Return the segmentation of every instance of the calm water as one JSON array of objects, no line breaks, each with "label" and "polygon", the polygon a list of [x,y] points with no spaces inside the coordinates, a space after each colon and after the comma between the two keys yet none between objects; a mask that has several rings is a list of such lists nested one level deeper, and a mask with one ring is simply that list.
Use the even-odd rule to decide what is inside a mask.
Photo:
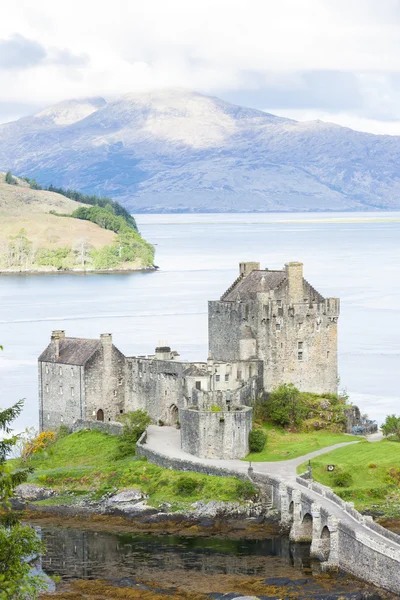
[{"label": "calm water", "polygon": [[339,323],[341,384],[363,411],[380,421],[390,412],[400,412],[399,391],[400,351],[400,213],[334,214],[333,215],[143,215],[137,218],[143,236],[156,244],[156,261],[161,270],[153,273],[94,275],[5,276],[0,278],[0,342],[5,346],[0,358],[0,405],[7,405],[22,397],[26,397],[26,408],[17,426],[37,425],[37,394],[36,359],[47,344],[52,329],[63,329],[71,336],[96,337],[103,332],[112,332],[115,344],[126,354],[151,353],[159,341],[167,341],[187,360],[204,360],[207,355],[207,299],[217,299],[237,276],[239,260],[258,260],[263,267],[281,268],[286,261],[299,260],[305,262],[305,277],[325,296],[340,296],[342,311]]}]

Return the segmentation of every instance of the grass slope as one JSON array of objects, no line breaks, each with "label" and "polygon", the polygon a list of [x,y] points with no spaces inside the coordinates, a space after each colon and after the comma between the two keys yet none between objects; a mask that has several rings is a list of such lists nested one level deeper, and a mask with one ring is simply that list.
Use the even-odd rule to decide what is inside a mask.
[{"label": "grass slope", "polygon": [[256,462],[271,462],[287,460],[299,457],[323,448],[331,446],[340,443],[356,440],[360,441],[360,437],[353,436],[341,433],[334,433],[329,431],[301,432],[290,432],[273,425],[264,423],[262,426],[267,435],[267,442],[263,451],[259,453],[250,453],[245,460]]},{"label": "grass slope", "polygon": [[[183,473],[160,468],[142,459],[128,458],[120,460],[114,460],[118,437],[96,431],[81,431],[59,439],[45,451],[35,455],[30,459],[29,464],[35,469],[28,481],[56,489],[61,494],[67,495],[72,493],[76,496],[89,494],[94,498],[99,498],[106,493],[130,487],[140,488],[149,495],[151,505],[156,506],[162,502],[168,502],[177,507],[200,499],[230,501],[238,500],[238,492],[241,482],[233,478],[216,477],[197,474],[184,474],[196,481],[196,489],[186,496],[176,490],[178,479],[182,477]],[[41,504],[59,503],[59,500],[51,499]]]},{"label": "grass slope", "polygon": [[[333,488],[336,493],[346,500],[355,502],[356,509],[362,510],[379,509],[387,515],[400,516],[400,442],[391,441],[386,439],[379,442],[364,442],[335,450],[311,460],[314,480]],[[350,472],[353,478],[351,486],[347,488],[336,488],[333,482],[335,473],[341,471]],[[335,470],[332,474],[325,469],[328,464],[335,464]],[[298,472],[306,471],[306,462],[298,468]]]},{"label": "grass slope", "polygon": [[[83,243],[89,250],[100,250],[106,246],[111,246],[116,238],[116,233],[102,228],[93,222],[50,214],[50,210],[60,214],[71,214],[80,206],[87,206],[54,192],[31,189],[28,183],[17,177],[18,185],[10,185],[5,183],[5,174],[0,172],[0,271],[55,271],[59,265],[48,266],[29,261],[25,264],[11,267],[9,263],[10,247],[10,237],[16,237],[23,228],[31,245],[30,253],[36,253],[39,249],[53,251],[66,248],[71,248],[71,256],[62,267],[77,269],[81,268],[79,253]],[[128,263],[121,268],[132,269],[147,266],[140,258],[132,263]],[[89,264],[85,267],[90,268]]]}]

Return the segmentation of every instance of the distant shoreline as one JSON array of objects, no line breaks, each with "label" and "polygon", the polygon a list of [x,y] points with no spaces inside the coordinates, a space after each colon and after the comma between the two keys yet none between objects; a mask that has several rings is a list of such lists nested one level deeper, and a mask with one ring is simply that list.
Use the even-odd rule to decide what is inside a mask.
[{"label": "distant shoreline", "polygon": [[78,269],[70,270],[32,270],[4,271],[0,270],[0,276],[5,275],[79,275],[102,274],[118,274],[142,272],[153,272],[158,270],[158,266],[154,266],[150,267],[146,267],[126,269],[117,269],[95,270],[88,269],[86,270],[76,270]]}]

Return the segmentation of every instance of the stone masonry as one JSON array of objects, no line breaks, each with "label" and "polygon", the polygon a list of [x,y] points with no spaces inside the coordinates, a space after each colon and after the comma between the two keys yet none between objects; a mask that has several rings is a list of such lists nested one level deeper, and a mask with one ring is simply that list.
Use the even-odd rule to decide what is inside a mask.
[{"label": "stone masonry", "polygon": [[[238,278],[219,300],[209,302],[209,356],[206,363],[190,363],[177,360],[178,354],[165,345],[157,347],[154,355],[127,357],[113,345],[111,334],[102,334],[99,339],[67,338],[64,331],[54,331],[48,346],[39,358],[39,429],[56,429],[62,424],[72,427],[78,421],[97,421],[114,422],[125,412],[142,409],[148,412],[154,423],[174,425],[180,423],[182,427],[182,445],[202,456],[241,457],[248,453],[248,434],[251,427],[251,408],[255,401],[282,383],[294,383],[301,391],[337,393],[337,324],[339,313],[339,300],[335,298],[324,299],[303,277],[302,263],[288,263],[282,271],[261,270],[259,263],[240,263]],[[218,417],[220,411],[226,418]]]}]

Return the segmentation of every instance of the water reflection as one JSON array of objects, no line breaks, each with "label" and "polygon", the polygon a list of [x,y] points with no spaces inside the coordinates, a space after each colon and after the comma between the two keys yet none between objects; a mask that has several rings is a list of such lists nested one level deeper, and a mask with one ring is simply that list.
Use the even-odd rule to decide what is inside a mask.
[{"label": "water reflection", "polygon": [[119,534],[103,533],[70,529],[43,528],[40,532],[48,550],[42,562],[43,570],[49,575],[59,575],[63,580],[108,578],[113,579],[143,575],[143,570],[184,571],[199,572],[212,575],[221,574],[228,574],[268,577],[281,574],[283,568],[293,565],[299,570],[310,573],[309,544],[292,544],[287,537],[274,537],[262,540],[227,540],[215,538]]}]

